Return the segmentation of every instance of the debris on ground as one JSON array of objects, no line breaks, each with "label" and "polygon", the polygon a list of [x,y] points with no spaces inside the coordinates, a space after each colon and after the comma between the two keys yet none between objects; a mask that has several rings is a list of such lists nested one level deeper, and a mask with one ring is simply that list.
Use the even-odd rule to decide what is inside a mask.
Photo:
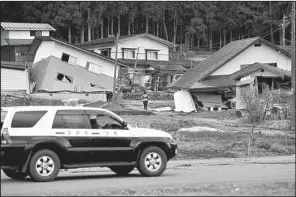
[{"label": "debris on ground", "polygon": [[223,132],[225,131],[221,130],[215,128],[207,127],[199,126],[195,126],[197,127],[186,128],[182,128],[177,131],[180,132],[203,132],[207,131],[214,132]]},{"label": "debris on ground", "polygon": [[154,111],[161,112],[172,111],[173,110],[172,107],[164,107],[160,108],[152,109]]},{"label": "debris on ground", "polygon": [[32,98],[28,95],[21,96],[7,95],[1,95],[1,105],[2,107],[19,106],[39,106],[37,105],[46,106],[56,106],[65,105],[61,102],[63,101],[56,100],[52,100],[38,99]]}]

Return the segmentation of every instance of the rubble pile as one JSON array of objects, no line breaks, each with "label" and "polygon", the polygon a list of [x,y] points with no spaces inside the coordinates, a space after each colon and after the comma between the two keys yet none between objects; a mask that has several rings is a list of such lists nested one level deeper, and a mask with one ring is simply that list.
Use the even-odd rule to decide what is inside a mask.
[{"label": "rubble pile", "polygon": [[60,101],[56,100],[48,100],[36,99],[32,98],[28,95],[21,96],[7,95],[1,95],[1,105],[2,107],[17,106],[34,106],[38,105],[47,106],[57,106],[62,105],[64,104]]}]

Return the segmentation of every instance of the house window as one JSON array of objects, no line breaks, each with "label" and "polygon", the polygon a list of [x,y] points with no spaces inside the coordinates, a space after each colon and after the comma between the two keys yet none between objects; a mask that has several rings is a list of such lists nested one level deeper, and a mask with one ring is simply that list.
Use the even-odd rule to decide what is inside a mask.
[{"label": "house window", "polygon": [[30,35],[31,37],[34,36],[42,36],[42,31],[30,31]]},{"label": "house window", "polygon": [[101,55],[108,57],[110,57],[110,49],[102,49],[101,51]]},{"label": "house window", "polygon": [[63,53],[61,59],[63,61],[68,62],[70,57],[70,55],[65,53]]},{"label": "house window", "polygon": [[134,49],[123,49],[123,58],[126,59],[135,59],[136,54],[136,50]]},{"label": "house window", "polygon": [[73,83],[73,77],[60,73],[57,73],[57,75],[56,79],[59,81],[66,83]]},{"label": "house window", "polygon": [[87,62],[86,67],[86,69],[92,72],[99,74],[101,73],[101,66],[95,64],[90,62]]},{"label": "house window", "polygon": [[158,51],[154,51],[148,50],[146,52],[146,60],[158,60]]}]

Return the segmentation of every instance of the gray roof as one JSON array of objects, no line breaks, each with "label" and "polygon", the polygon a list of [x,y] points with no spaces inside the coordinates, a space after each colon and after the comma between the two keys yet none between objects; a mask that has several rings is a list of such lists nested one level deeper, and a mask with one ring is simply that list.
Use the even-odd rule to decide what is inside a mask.
[{"label": "gray roof", "polygon": [[[166,40],[153,35],[148,33],[141,33],[143,34],[138,34],[124,35],[119,37],[119,40],[122,41],[128,39],[130,39],[140,37],[146,37],[158,42],[159,42],[166,45],[170,47],[175,47],[175,44]],[[83,46],[81,47],[93,45],[103,46],[107,44],[108,43],[107,47],[108,46],[111,46],[115,44],[115,39],[117,38],[113,36],[111,37],[101,39],[91,40],[93,41],[85,42],[77,45]]]},{"label": "gray roof", "polygon": [[51,25],[43,23],[21,23],[5,22],[1,22],[1,27],[5,30],[19,31],[26,30],[37,30],[52,31],[56,31],[56,29],[51,26]]},{"label": "gray roof", "polygon": [[265,63],[257,63],[257,62],[255,63],[245,67],[242,69],[228,76],[229,79],[232,79],[237,80],[251,73],[260,69],[262,69],[267,70],[271,72],[279,75],[283,77],[284,76],[292,77],[291,76],[291,71],[275,67]]},{"label": "gray roof", "polygon": [[286,55],[290,57],[292,55],[285,50],[259,37],[252,38],[242,40],[233,41],[228,44],[212,55],[205,60],[201,62],[196,66],[189,70],[184,75],[174,82],[168,85],[167,88],[173,88],[190,89],[194,83],[205,79],[212,73],[223,66],[244,51],[250,46],[256,42],[264,43],[280,51]]}]

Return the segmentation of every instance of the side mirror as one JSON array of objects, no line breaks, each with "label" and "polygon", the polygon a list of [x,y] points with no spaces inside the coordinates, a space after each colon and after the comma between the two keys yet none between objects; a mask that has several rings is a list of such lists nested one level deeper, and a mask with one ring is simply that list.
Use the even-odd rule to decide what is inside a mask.
[{"label": "side mirror", "polygon": [[125,129],[128,125],[127,122],[123,121],[122,124]]}]

